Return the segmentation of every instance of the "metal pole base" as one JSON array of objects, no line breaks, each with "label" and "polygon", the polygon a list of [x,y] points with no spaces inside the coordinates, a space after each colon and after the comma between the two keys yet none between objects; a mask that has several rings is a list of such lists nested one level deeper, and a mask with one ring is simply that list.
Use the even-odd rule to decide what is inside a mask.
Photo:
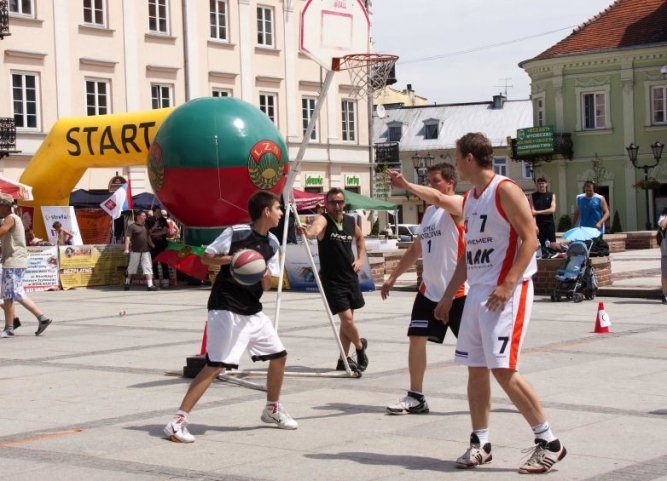
[{"label": "metal pole base", "polygon": [[[343,378],[362,378],[362,372],[352,371],[348,372],[344,371],[333,371],[311,372],[303,372],[285,371],[284,376],[287,377],[320,377]],[[234,371],[226,372],[227,375],[231,376],[254,375],[260,375],[264,376],[268,375],[266,371],[254,371]]]}]

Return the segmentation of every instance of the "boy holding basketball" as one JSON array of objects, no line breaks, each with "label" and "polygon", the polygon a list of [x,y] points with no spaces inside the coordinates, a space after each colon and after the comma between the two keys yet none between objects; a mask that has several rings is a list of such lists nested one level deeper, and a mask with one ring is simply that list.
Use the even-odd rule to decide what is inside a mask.
[{"label": "boy holding basketball", "polygon": [[[270,361],[267,376],[267,403],[261,416],[263,422],[277,425],[280,429],[298,429],[298,424],[282,407],[279,400],[284,374],[287,353],[270,320],[262,311],[260,300],[263,291],[271,288],[273,273],[277,275],[279,242],[269,229],[277,226],[282,216],[279,199],[275,194],[265,191],[258,191],[248,200],[248,209],[252,222],[247,225],[237,225],[227,228],[206,249],[201,261],[208,265],[220,265],[221,269],[213,285],[208,304],[207,341],[206,364],[192,382],[174,418],[165,426],[164,431],[171,441],[189,443],[196,440],[186,427],[188,414],[214,380],[226,368],[237,369],[242,351],[247,350],[254,361]],[[260,253],[266,261],[267,269],[261,281],[253,285],[243,286],[233,279],[230,270],[230,262],[235,252],[242,249],[252,249]]]}]

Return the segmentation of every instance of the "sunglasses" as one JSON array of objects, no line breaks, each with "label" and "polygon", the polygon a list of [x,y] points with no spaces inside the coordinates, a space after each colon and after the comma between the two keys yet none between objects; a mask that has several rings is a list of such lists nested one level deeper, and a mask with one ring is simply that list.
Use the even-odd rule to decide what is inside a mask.
[{"label": "sunglasses", "polygon": [[345,201],[343,200],[329,200],[328,203],[330,204],[341,205],[345,205]]}]

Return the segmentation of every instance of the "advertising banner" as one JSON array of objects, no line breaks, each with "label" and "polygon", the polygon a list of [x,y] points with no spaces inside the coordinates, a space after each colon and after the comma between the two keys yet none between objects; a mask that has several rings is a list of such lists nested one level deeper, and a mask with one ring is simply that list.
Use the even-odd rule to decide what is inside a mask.
[{"label": "advertising banner", "polygon": [[83,241],[80,232],[75,214],[73,206],[41,206],[42,214],[49,242],[53,245],[57,245],[57,234],[55,230],[52,226],[54,222],[59,221],[64,229],[73,234],[72,245],[83,245]]},{"label": "advertising banner", "polygon": [[111,229],[112,221],[106,213],[100,209],[76,209],[76,217],[84,244],[103,244],[108,243],[111,238]]},{"label": "advertising banner", "polygon": [[28,265],[24,275],[24,287],[26,292],[33,292],[59,289],[57,247],[53,246],[46,246],[44,247],[34,246],[27,247],[28,253]]},{"label": "advertising banner", "polygon": [[[286,256],[285,269],[289,282],[290,290],[301,291],[317,292],[318,290],[314,275],[304,246],[299,244],[288,244],[286,247]],[[358,275],[361,289],[364,292],[374,291],[375,287],[373,281],[367,256],[365,261]],[[316,266],[319,270],[319,263],[318,246],[316,242],[311,242],[310,247]],[[356,256],[356,248],[353,247]]]},{"label": "advertising banner", "polygon": [[59,246],[60,276],[62,288],[67,289],[80,287],[121,284],[124,278],[124,273],[127,266],[127,257],[124,253],[124,245],[85,245],[83,246]]}]

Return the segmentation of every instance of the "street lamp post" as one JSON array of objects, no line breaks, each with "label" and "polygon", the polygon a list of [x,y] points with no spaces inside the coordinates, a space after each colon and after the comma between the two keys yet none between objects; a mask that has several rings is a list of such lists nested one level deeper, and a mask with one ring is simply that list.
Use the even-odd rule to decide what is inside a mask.
[{"label": "street lamp post", "polygon": [[[428,168],[433,164],[434,158],[429,152],[425,155],[420,155],[417,151],[411,158],[415,170],[417,174],[417,183],[421,185],[427,185],[428,183],[427,172],[428,174]],[[426,208],[426,202],[422,201],[422,208],[424,212]]]},{"label": "street lamp post", "polygon": [[626,148],[629,158],[635,168],[639,169],[643,169],[644,175],[644,184],[646,208],[646,230],[652,230],[652,224],[649,211],[648,174],[649,169],[653,168],[659,164],[664,147],[664,144],[656,140],[656,142],[650,146],[654,159],[654,163],[650,164],[638,165],[638,156],[639,146],[632,143]]}]

